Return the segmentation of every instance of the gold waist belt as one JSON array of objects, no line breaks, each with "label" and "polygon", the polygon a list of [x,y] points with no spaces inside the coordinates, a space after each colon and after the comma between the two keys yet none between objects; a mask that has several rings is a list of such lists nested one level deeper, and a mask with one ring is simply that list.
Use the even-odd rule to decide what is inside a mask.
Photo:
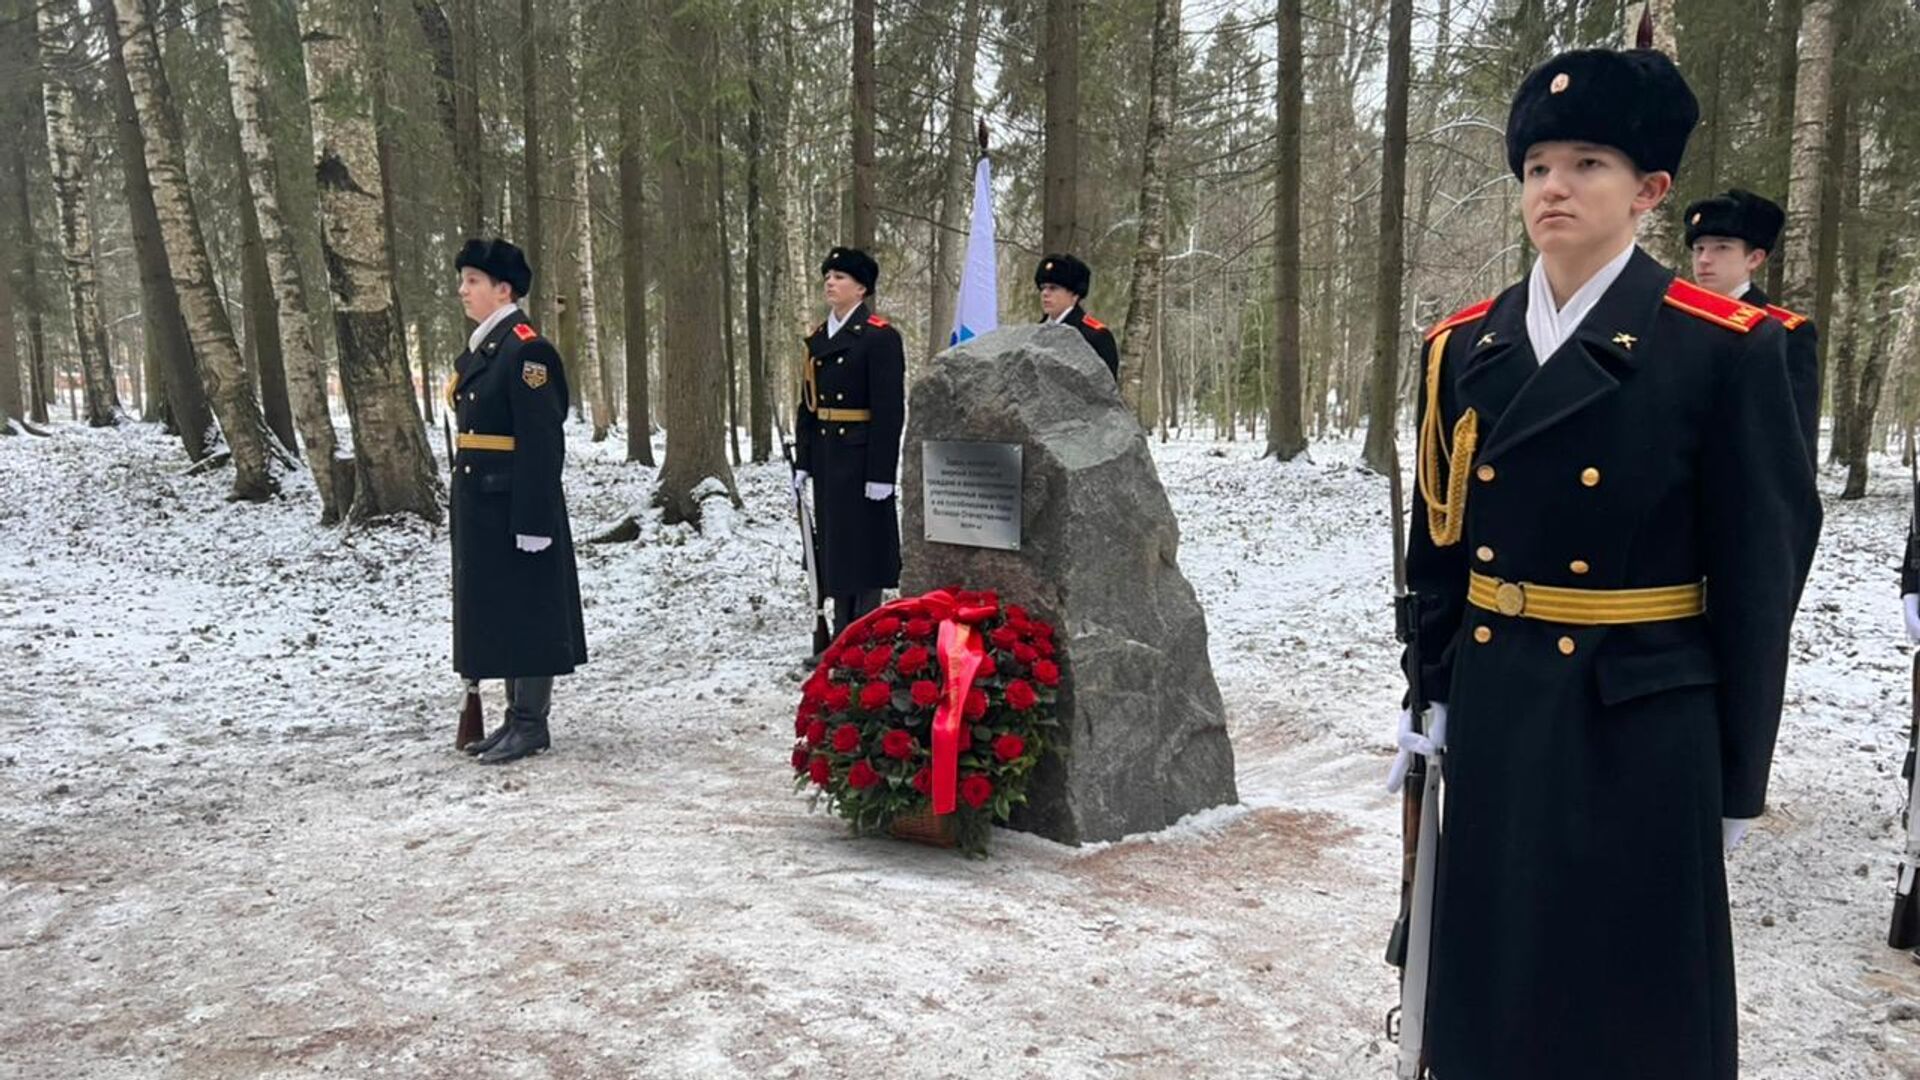
[{"label": "gold waist belt", "polygon": [[852,423],[872,421],[872,411],[868,409],[849,409],[821,408],[816,410],[816,415],[819,420],[825,422]]},{"label": "gold waist belt", "polygon": [[470,433],[460,433],[456,439],[457,449],[509,452],[515,450],[515,440],[513,436]]},{"label": "gold waist belt", "polygon": [[1660,621],[1697,616],[1705,612],[1705,583],[1660,587],[1607,590],[1558,587],[1509,582],[1471,572],[1467,597],[1471,605],[1509,617],[1522,617],[1563,624],[1588,626],[1619,625]]}]

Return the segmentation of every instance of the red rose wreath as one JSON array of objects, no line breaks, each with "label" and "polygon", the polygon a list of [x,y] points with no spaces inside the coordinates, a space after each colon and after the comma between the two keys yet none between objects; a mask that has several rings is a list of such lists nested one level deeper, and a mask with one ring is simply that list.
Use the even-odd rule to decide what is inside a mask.
[{"label": "red rose wreath", "polygon": [[1005,821],[1013,806],[1023,803],[1030,771],[1049,747],[1060,670],[1055,654],[1054,629],[1017,606],[1002,606],[994,592],[941,591],[890,603],[850,625],[826,652],[802,688],[792,759],[797,789],[815,786],[858,833],[884,832],[903,819],[935,818],[963,851],[984,855],[992,822]]}]

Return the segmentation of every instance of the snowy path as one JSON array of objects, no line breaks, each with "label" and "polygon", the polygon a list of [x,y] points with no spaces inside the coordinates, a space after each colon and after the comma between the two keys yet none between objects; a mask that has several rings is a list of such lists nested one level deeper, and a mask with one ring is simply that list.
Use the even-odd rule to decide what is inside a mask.
[{"label": "snowy path", "polygon": [[[1377,1034],[1394,985],[1379,956],[1395,899],[1397,803],[1378,789],[1395,686],[1388,621],[1385,483],[1353,468],[1354,446],[1316,447],[1316,463],[1259,464],[1250,445],[1179,442],[1155,450],[1184,528],[1182,562],[1208,609],[1216,669],[1229,709],[1245,806],[1208,813],[1164,835],[1079,851],[1004,833],[987,863],[885,841],[856,841],[789,791],[786,765],[795,654],[805,635],[780,466],[743,470],[744,511],[717,510],[706,535],[650,525],[638,544],[582,549],[593,663],[557,690],[555,753],[508,771],[475,768],[449,749],[457,685],[447,670],[445,537],[425,527],[343,534],[315,529],[309,489],[266,508],[223,504],[225,477],[181,480],[170,444],[152,432],[61,428],[59,438],[0,444],[0,710],[11,722],[0,765],[0,1077],[500,1076],[505,1077],[1385,1077],[1389,1050]],[[1801,618],[1771,815],[1733,860],[1746,1075],[1771,1080],[1920,1076],[1920,967],[1883,948],[1908,677],[1890,585],[1907,508],[1903,481],[1892,468],[1866,501],[1829,504],[1828,528]],[[651,475],[578,438],[568,480],[578,534],[643,502]]]}]

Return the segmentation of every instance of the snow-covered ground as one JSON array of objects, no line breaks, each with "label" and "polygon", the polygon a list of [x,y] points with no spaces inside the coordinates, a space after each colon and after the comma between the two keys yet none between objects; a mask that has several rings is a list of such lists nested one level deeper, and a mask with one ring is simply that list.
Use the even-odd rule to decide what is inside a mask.
[{"label": "snow-covered ground", "polygon": [[[1397,686],[1390,637],[1386,491],[1347,444],[1316,446],[1312,460],[1276,467],[1249,445],[1177,441],[1155,451],[1184,528],[1183,565],[1205,603],[1245,801],[1156,836],[1078,850],[1006,833],[984,863],[893,841],[856,840],[790,790],[787,760],[805,618],[782,465],[742,469],[743,511],[712,502],[706,533],[647,524],[638,543],[581,548],[592,664],[558,686],[555,753],[509,769],[482,769],[450,749],[459,685],[448,669],[447,542],[428,526],[323,531],[304,477],[266,507],[225,504],[226,476],[183,479],[176,448],[152,429],[59,430],[0,443],[0,1076],[39,1078],[364,1076],[493,1077],[1383,1077],[1391,1074],[1382,1018],[1396,993],[1380,953],[1397,898],[1398,804],[1379,788]],[[1903,475],[1889,460],[1867,500],[1832,502],[1800,621],[1770,815],[1732,859],[1746,1077],[1827,1080],[1920,1076],[1920,966],[1885,946],[1910,680],[1892,583],[1908,511]],[[575,432],[568,481],[577,535],[643,504],[653,475]],[[1584,944],[1570,926],[1565,963],[1577,977]]]}]

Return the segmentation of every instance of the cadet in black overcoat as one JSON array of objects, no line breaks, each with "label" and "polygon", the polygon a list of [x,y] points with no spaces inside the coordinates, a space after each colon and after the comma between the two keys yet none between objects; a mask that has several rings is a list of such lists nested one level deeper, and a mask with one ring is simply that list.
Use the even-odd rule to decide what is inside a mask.
[{"label": "cadet in black overcoat", "polygon": [[1081,305],[1091,286],[1091,270],[1084,262],[1069,254],[1048,254],[1036,266],[1034,278],[1042,309],[1042,322],[1054,322],[1074,327],[1107,367],[1118,383],[1119,354],[1113,334],[1104,324],[1085,313]]},{"label": "cadet in black overcoat", "polygon": [[1765,310],[1787,330],[1787,360],[1800,432],[1810,459],[1817,471],[1821,387],[1818,357],[1818,328],[1811,318],[1773,304],[1753,279],[1774,251],[1785,220],[1783,209],[1761,196],[1737,188],[1687,206],[1684,216],[1686,241],[1690,250],[1695,284]]},{"label": "cadet in black overcoat", "polygon": [[554,346],[536,331],[516,303],[530,289],[532,272],[519,248],[503,240],[471,240],[456,258],[462,300],[468,316],[478,322],[447,389],[457,431],[450,488],[454,619],[453,664],[467,680],[505,679],[510,703],[505,722],[488,737],[465,747],[483,763],[499,765],[549,748],[548,724],[553,676],[571,673],[587,659],[578,576],[561,476],[565,453],[563,425],[568,411],[569,391],[564,365]]},{"label": "cadet in black overcoat", "polygon": [[868,307],[878,276],[877,262],[859,249],[833,248],[822,265],[823,289],[830,316],[807,337],[801,397],[796,410],[796,491],[812,479],[818,534],[818,563],[822,594],[834,598],[834,634],[879,605],[884,590],[898,586],[901,560],[896,489],[898,462],[905,415],[905,355],[899,332]]},{"label": "cadet in black overcoat", "polygon": [[1522,181],[1521,212],[1540,258],[1528,279],[1439,323],[1421,351],[1419,494],[1407,560],[1409,585],[1426,600],[1419,628],[1423,688],[1437,704],[1445,793],[1435,897],[1427,1049],[1435,1080],[1732,1080],[1737,1074],[1736,999],[1723,853],[1763,810],[1783,691],[1789,629],[1821,518],[1811,469],[1795,431],[1782,328],[1762,310],[1685,283],[1632,244],[1637,221],[1665,196],[1699,111],[1672,62],[1655,52],[1594,50],[1559,55],[1526,76],[1507,123],[1509,167]]}]

